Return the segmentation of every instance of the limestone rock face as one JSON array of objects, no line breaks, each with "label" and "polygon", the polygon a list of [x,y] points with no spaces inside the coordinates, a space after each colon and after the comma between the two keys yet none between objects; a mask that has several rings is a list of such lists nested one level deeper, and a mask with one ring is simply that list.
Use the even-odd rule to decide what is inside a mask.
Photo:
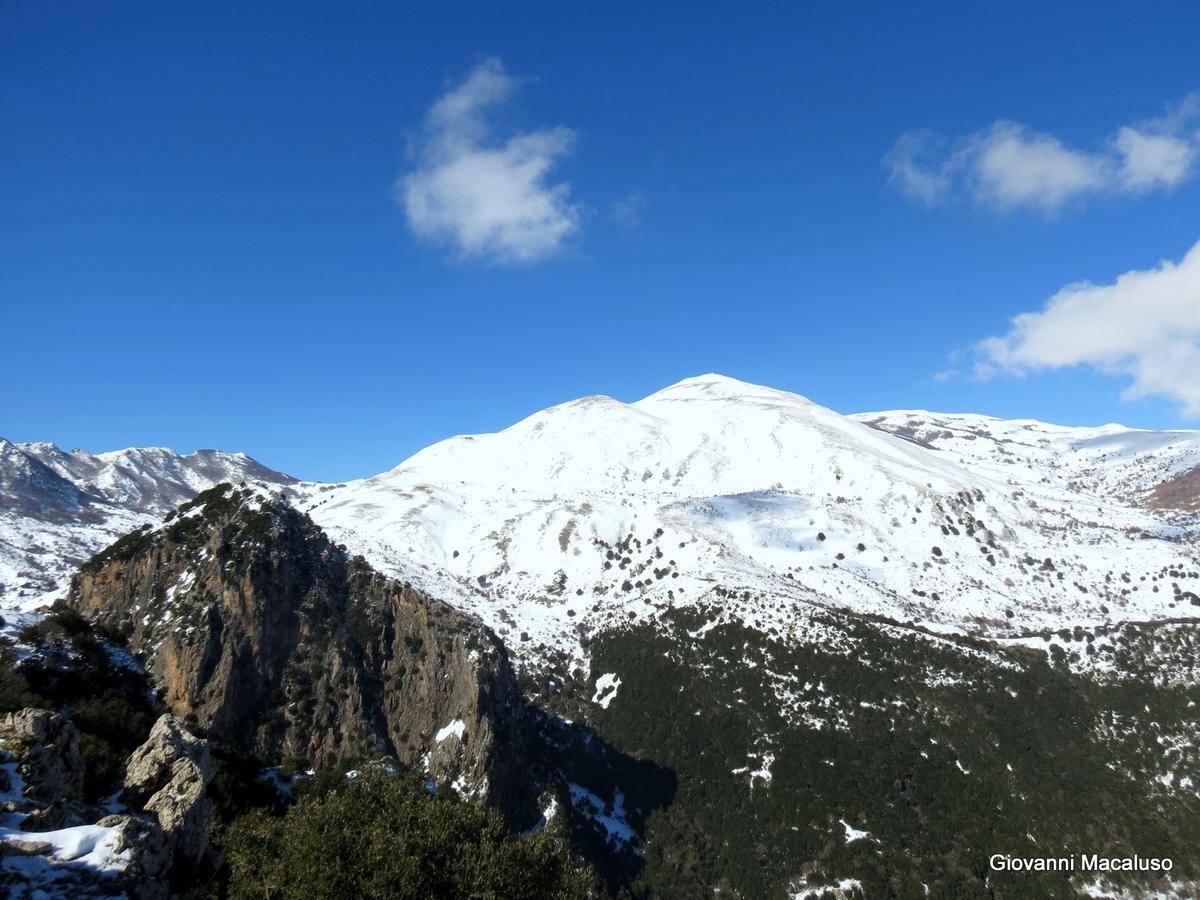
[{"label": "limestone rock face", "polygon": [[503,644],[483,624],[374,571],[361,559],[334,545],[312,521],[279,497],[223,485],[182,506],[159,530],[134,532],[85,564],[72,583],[69,602],[86,615],[128,635],[130,648],[144,660],[173,713],[206,735],[268,759],[326,766],[385,754],[426,770],[435,781],[481,804],[496,806],[516,821],[523,818],[538,790],[530,788],[526,711]]},{"label": "limestone rock face", "polygon": [[22,822],[23,831],[47,831],[72,823],[82,796],[84,768],[75,727],[68,719],[47,709],[27,708],[5,715],[0,721],[0,750],[16,761],[16,773],[23,784],[23,795],[27,800],[27,816]]},{"label": "limestone rock face", "polygon": [[215,773],[207,742],[192,735],[175,716],[164,715],[157,721],[145,743],[135,750],[127,763],[123,799],[128,805],[153,815],[166,839],[168,854],[195,863],[202,858],[208,846],[207,826],[214,807],[205,792]]}]

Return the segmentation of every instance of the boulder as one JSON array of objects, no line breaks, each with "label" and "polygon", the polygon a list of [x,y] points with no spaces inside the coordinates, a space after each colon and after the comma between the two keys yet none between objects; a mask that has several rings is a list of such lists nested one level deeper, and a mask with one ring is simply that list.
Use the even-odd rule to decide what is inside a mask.
[{"label": "boulder", "polygon": [[177,717],[163,714],[156,722],[147,740],[131,755],[126,768],[123,799],[128,806],[152,815],[163,835],[168,857],[195,863],[201,860],[208,847],[207,827],[214,807],[207,795],[207,787],[215,773],[208,742],[191,734]]},{"label": "boulder", "polygon": [[[27,708],[5,715],[0,721],[0,747],[17,762],[16,773],[23,783],[23,796],[39,806],[56,806],[62,811],[81,800],[84,776],[84,765],[79,749],[76,729],[68,719],[48,709]],[[49,816],[48,827],[57,827],[62,820]]]}]

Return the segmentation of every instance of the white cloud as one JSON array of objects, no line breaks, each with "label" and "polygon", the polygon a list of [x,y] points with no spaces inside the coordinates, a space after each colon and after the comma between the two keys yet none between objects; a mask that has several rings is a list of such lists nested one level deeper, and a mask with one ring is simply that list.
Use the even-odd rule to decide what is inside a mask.
[{"label": "white cloud", "polygon": [[966,151],[974,195],[978,201],[1003,211],[1030,206],[1052,213],[1073,197],[1086,192],[1100,190],[1112,177],[1111,162],[1105,157],[1071,150],[1052,136],[1035,133],[1017,123],[997,122],[985,133],[974,138]]},{"label": "white cloud", "polygon": [[1120,129],[1113,141],[1113,145],[1122,158],[1122,181],[1126,189],[1133,192],[1142,192],[1158,187],[1171,187],[1185,180],[1190,175],[1200,147],[1200,92],[1195,92],[1176,105],[1169,108],[1165,116]]},{"label": "white cloud", "polygon": [[452,246],[464,256],[506,264],[525,264],[540,261],[556,253],[580,227],[580,207],[572,202],[567,182],[550,183],[549,176],[556,162],[571,151],[576,133],[565,127],[544,128],[495,140],[486,117],[488,110],[512,98],[519,81],[508,74],[499,59],[490,59],[475,67],[461,84],[449,91],[430,108],[415,154],[415,166],[397,185],[398,200],[403,204],[410,227],[421,237]]},{"label": "white cloud", "polygon": [[976,374],[986,377],[1004,373],[1017,374],[1082,365],[1133,378],[1125,397],[1162,396],[1178,403],[1187,417],[1200,418],[1200,243],[1195,244],[1178,263],[1163,261],[1157,268],[1124,272],[1112,284],[1096,285],[1086,282],[1067,286],[1051,297],[1041,311],[1016,315],[1007,334],[979,342]]},{"label": "white cloud", "polygon": [[1123,188],[1132,192],[1142,192],[1159,187],[1171,187],[1187,179],[1197,154],[1197,145],[1194,139],[1190,140],[1167,134],[1144,133],[1129,127],[1122,127],[1113,143],[1123,159],[1121,174]]},{"label": "white cloud", "polygon": [[641,223],[647,204],[645,196],[639,192],[635,192],[613,203],[612,216],[615,222],[623,227],[631,230],[637,228]]},{"label": "white cloud", "polygon": [[958,191],[972,198],[976,203],[1004,212],[1027,207],[1051,215],[1072,201],[1096,194],[1140,193],[1177,186],[1194,174],[1194,164],[1200,151],[1200,131],[1194,127],[1200,118],[1200,93],[1195,93],[1159,119],[1124,126],[1097,150],[1072,149],[1053,135],[1036,132],[1026,126],[1002,120],[982,130],[948,143],[929,132],[913,132],[902,135],[884,159],[892,183],[914,200],[931,205]]},{"label": "white cloud", "polygon": [[934,147],[939,141],[931,131],[904,133],[885,157],[884,164],[890,169],[890,183],[899,188],[912,199],[931,205],[941,200],[952,186],[952,173],[948,162],[940,164],[930,164],[927,158],[934,154]]}]

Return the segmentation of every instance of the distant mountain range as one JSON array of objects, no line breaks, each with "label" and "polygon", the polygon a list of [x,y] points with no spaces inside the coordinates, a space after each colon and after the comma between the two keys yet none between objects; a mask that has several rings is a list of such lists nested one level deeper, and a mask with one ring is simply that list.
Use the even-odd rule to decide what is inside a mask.
[{"label": "distant mountain range", "polygon": [[161,519],[166,512],[220,482],[257,481],[282,488],[296,483],[295,479],[268,469],[244,454],[202,449],[184,456],[166,448],[134,448],[95,455],[79,449],[66,452],[49,443],[14,443],[0,437],[0,608],[36,607],[63,595],[70,575],[79,564],[129,530]]},{"label": "distant mountain range", "polygon": [[[1200,876],[1200,854],[1186,838],[1200,833],[1200,671],[1200,432],[1064,427],[1029,421],[908,410],[843,416],[794,394],[708,374],[682,381],[633,404],[591,396],[545,409],[495,434],[456,437],[434,444],[382,475],[334,485],[297,481],[240,454],[137,449],[98,454],[0,440],[0,615],[27,622],[37,607],[66,594],[72,573],[92,555],[214,485],[229,481],[306,514],[330,539],[392,579],[482,620],[508,647],[527,702],[564,721],[583,722],[625,759],[650,760],[672,775],[673,802],[614,775],[604,786],[559,778],[574,816],[595,822],[590,854],[611,884],[650,896],[924,896],[1043,896],[1152,888],[1187,897]],[[1105,851],[1177,858],[1172,878],[996,875],[985,866],[990,852],[1052,856]]]}]

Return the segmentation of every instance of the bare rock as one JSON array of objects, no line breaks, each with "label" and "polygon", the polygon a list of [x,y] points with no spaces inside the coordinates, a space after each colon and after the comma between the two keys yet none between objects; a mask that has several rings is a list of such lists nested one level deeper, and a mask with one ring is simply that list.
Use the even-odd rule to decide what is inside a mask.
[{"label": "bare rock", "polygon": [[126,797],[135,803],[148,799],[179,774],[177,770],[189,772],[206,784],[213,778],[214,769],[207,741],[192,734],[177,716],[163,715],[157,720],[146,741],[130,755],[123,784]]},{"label": "bare rock", "polygon": [[81,801],[84,775],[84,766],[79,750],[77,733],[73,723],[57,713],[47,709],[27,708],[5,715],[0,721],[0,747],[17,761],[17,773],[24,783],[24,796],[40,805],[56,804],[61,807]]},{"label": "bare rock", "polygon": [[83,824],[84,818],[81,814],[78,804],[65,800],[59,800],[40,806],[28,814],[20,823],[20,830],[28,832],[43,832]]},{"label": "bare rock", "polygon": [[179,857],[193,863],[202,859],[208,847],[207,825],[214,810],[206,792],[215,772],[207,741],[192,735],[175,716],[164,715],[159,718],[146,741],[130,756],[124,781],[125,800],[131,806],[152,814],[164,838],[168,856]]},{"label": "bare rock", "polygon": [[48,854],[53,848],[49,842],[32,839],[8,837],[3,844],[3,852],[18,855],[40,856]]}]

